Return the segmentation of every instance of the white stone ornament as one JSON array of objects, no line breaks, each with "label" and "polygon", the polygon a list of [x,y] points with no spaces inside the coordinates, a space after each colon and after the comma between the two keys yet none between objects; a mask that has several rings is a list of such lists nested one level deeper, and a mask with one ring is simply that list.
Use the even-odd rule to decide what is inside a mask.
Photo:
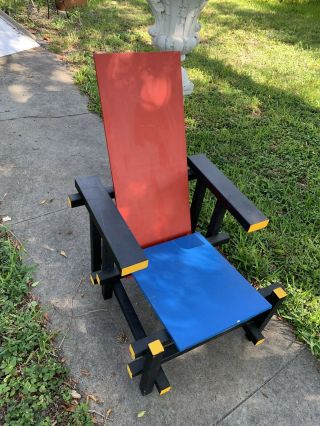
[{"label": "white stone ornament", "polygon": [[[201,27],[197,20],[201,11],[207,2],[207,0],[148,0],[152,12],[155,18],[155,24],[149,28],[149,33],[152,38],[153,45],[160,50],[171,51],[181,51],[181,60],[185,60],[185,55],[191,51],[199,42],[199,38],[198,33]],[[182,66],[183,94],[188,95],[192,93],[194,85],[189,79],[186,71]]]}]

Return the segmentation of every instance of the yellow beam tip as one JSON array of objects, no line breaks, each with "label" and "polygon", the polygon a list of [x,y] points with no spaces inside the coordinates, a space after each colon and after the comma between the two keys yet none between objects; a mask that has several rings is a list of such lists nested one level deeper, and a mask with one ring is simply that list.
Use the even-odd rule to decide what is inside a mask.
[{"label": "yellow beam tip", "polygon": [[148,260],[145,260],[145,261],[126,267],[121,270],[121,277],[126,276],[138,271],[144,269],[148,267]]},{"label": "yellow beam tip", "polygon": [[98,284],[101,285],[101,283],[100,278],[98,272],[96,275],[96,279]]},{"label": "yellow beam tip", "polygon": [[287,295],[287,293],[280,287],[276,288],[273,292],[275,293],[279,300],[280,299],[285,298]]},{"label": "yellow beam tip", "polygon": [[265,341],[265,338],[263,338],[259,340],[255,343],[255,346],[257,346],[261,344]]},{"label": "yellow beam tip", "polygon": [[72,208],[72,205],[70,197],[68,195],[67,199],[67,203],[70,208]]},{"label": "yellow beam tip", "polygon": [[90,276],[90,280],[92,285],[95,285],[95,281],[91,273]]},{"label": "yellow beam tip", "polygon": [[248,232],[249,233],[254,232],[260,230],[264,228],[268,225],[269,221],[269,219],[262,221],[254,224],[249,227]]},{"label": "yellow beam tip", "polygon": [[127,365],[127,371],[129,375],[130,379],[134,378],[133,377],[133,375],[130,369],[129,365]]},{"label": "yellow beam tip", "polygon": [[154,341],[149,343],[148,346],[152,355],[155,356],[163,352],[164,352],[164,348],[160,340],[156,340]]},{"label": "yellow beam tip", "polygon": [[168,387],[162,390],[161,390],[159,394],[162,395],[163,395],[170,391],[171,390],[171,386],[168,386]]},{"label": "yellow beam tip", "polygon": [[134,360],[135,360],[135,354],[132,346],[130,343],[129,348],[129,350],[131,358]]}]

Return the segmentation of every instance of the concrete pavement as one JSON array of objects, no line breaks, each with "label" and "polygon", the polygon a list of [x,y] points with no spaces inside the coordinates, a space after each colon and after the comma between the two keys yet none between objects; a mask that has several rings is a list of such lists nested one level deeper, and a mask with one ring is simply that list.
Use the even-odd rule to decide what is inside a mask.
[{"label": "concrete pavement", "polygon": [[[1,207],[1,214],[11,216],[13,233],[26,245],[28,259],[37,265],[37,279],[41,282],[35,290],[49,313],[52,329],[61,331],[57,343],[62,349],[72,374],[79,382],[82,395],[93,394],[103,402],[91,406],[99,412],[112,408],[110,419],[116,425],[146,424],[151,425],[268,425],[314,425],[320,422],[320,366],[308,349],[296,341],[289,325],[274,319],[266,329],[266,343],[255,348],[246,340],[241,330],[235,331],[166,364],[164,369],[172,386],[172,392],[162,397],[155,392],[145,398],[140,395],[137,380],[130,381],[126,371],[126,364],[130,359],[127,348],[132,337],[116,301],[103,301],[99,288],[88,285],[88,275],[90,271],[88,218],[84,208],[70,210],[66,204],[66,194],[74,192],[74,176],[99,174],[107,185],[110,181],[103,128],[101,118],[87,111],[87,100],[73,84],[70,72],[56,56],[40,48],[0,58],[0,189],[0,197],[8,193]],[[147,330],[152,330],[157,321],[135,285],[129,281],[124,284],[128,289],[134,305],[140,313]],[[137,414],[144,410],[146,415],[138,419]],[[60,256],[61,249],[68,257]]]}]

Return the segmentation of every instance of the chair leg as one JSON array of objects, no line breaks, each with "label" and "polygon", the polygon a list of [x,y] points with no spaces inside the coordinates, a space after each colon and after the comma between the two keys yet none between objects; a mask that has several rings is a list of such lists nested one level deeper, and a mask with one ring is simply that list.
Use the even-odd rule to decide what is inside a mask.
[{"label": "chair leg", "polygon": [[287,295],[283,288],[277,284],[273,284],[265,288],[260,289],[259,291],[264,298],[273,306],[269,311],[258,316],[251,321],[250,321],[242,327],[245,330],[247,338],[252,341],[254,345],[258,345],[264,342],[264,338],[262,332],[272,317],[277,311]]},{"label": "chair leg", "polygon": [[152,392],[161,366],[161,362],[164,354],[164,348],[160,341],[161,340],[156,340],[148,344],[148,349],[145,358],[140,384],[140,388],[142,395],[146,395]]},{"label": "chair leg", "polygon": [[101,238],[98,230],[95,224],[92,219],[91,217],[90,220],[90,236],[91,258],[91,272],[99,271],[101,268],[102,257],[101,256]]},{"label": "chair leg", "polygon": [[[107,245],[103,240],[102,242],[102,269],[101,267],[102,272],[112,273],[114,270],[114,263],[113,258]],[[102,295],[104,299],[104,300],[112,298],[113,290],[113,286],[114,282],[111,280],[103,280],[101,283],[102,291]]]}]

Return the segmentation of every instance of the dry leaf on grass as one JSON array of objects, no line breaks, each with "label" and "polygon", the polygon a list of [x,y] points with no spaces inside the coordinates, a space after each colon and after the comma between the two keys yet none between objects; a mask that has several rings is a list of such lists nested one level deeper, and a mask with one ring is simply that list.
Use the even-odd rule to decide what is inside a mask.
[{"label": "dry leaf on grass", "polygon": [[86,398],[86,402],[88,403],[90,399],[91,400],[93,401],[97,404],[100,404],[104,402],[99,399],[99,398],[92,394],[88,394]]},{"label": "dry leaf on grass", "polygon": [[76,401],[73,401],[68,407],[67,405],[66,411],[70,412],[74,412],[75,408],[76,410],[77,405],[78,405]]},{"label": "dry leaf on grass", "polygon": [[60,255],[67,258],[67,255],[65,251],[63,250],[61,250],[60,253]]},{"label": "dry leaf on grass", "polygon": [[146,413],[146,411],[144,410],[142,411],[140,411],[137,415],[138,419],[139,418],[143,417]]},{"label": "dry leaf on grass", "polygon": [[81,395],[75,390],[72,390],[71,393],[72,398],[77,399],[81,399]]}]

